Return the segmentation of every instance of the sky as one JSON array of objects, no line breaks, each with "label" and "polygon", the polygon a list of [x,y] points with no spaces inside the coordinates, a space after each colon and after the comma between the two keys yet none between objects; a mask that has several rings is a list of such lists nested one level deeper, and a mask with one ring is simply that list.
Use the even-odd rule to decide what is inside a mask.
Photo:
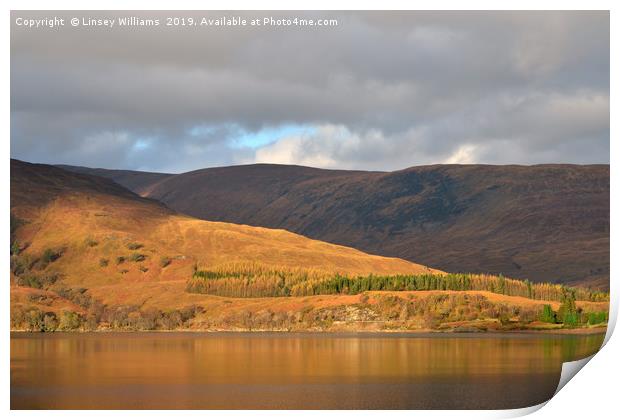
[{"label": "sky", "polygon": [[[294,164],[325,168],[376,170],[395,170],[417,165],[447,163],[526,164],[551,163],[609,163],[610,122],[609,77],[609,14],[605,12],[294,12],[107,12],[12,12],[11,45],[11,157],[33,162],[177,173],[207,167],[259,163]],[[204,27],[165,27],[166,16],[219,18],[241,15],[248,20],[270,16],[337,19],[337,26],[309,27]],[[38,19],[55,16],[68,18],[117,18],[124,15],[161,20],[159,27],[83,27],[27,28],[16,23],[17,18]]]}]

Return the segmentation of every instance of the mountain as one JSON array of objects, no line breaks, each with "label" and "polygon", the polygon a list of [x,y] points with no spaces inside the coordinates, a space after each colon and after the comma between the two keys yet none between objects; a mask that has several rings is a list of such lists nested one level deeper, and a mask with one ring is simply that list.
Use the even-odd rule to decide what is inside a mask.
[{"label": "mountain", "polygon": [[147,188],[156,184],[160,181],[172,176],[172,174],[147,172],[126,170],[113,170],[98,168],[90,168],[78,166],[64,165],[56,165],[60,168],[72,172],[98,176],[108,178],[134,192],[141,195],[149,193]]},{"label": "mountain", "polygon": [[[49,165],[37,165],[11,160],[11,214],[25,221],[19,236],[22,242],[27,242],[31,251],[41,250],[45,247],[66,247],[70,251],[75,249],[77,259],[87,258],[82,249],[86,238],[99,243],[90,250],[97,256],[113,257],[115,249],[122,253],[122,242],[141,241],[140,249],[147,250],[156,256],[182,254],[184,265],[191,266],[190,262],[203,266],[212,266],[225,262],[257,262],[282,266],[312,268],[359,274],[417,273],[434,271],[420,265],[403,260],[370,255],[354,249],[313,240],[282,230],[199,220],[180,214],[151,199],[143,198],[104,178],[72,173]],[[98,281],[99,269],[83,281]],[[150,273],[147,278],[156,277]],[[63,258],[66,262],[72,258]]]},{"label": "mountain", "polygon": [[11,160],[11,329],[36,331],[189,329],[196,330],[267,330],[336,331],[422,330],[475,331],[531,328],[557,329],[567,325],[566,314],[572,316],[570,326],[604,326],[608,315],[608,295],[581,289],[572,290],[573,313],[559,307],[568,298],[564,289],[554,285],[535,285],[507,278],[484,275],[454,275],[401,259],[371,255],[357,250],[312,239],[280,229],[207,221],[181,214],[150,198],[141,197],[111,180],[99,176],[74,173],[55,167]]},{"label": "mountain", "polygon": [[[609,257],[610,191],[609,165],[573,165],[557,164],[528,166],[460,165],[419,166],[392,172],[335,171],[296,166],[259,164],[198,170],[177,175],[153,174],[137,175],[133,172],[96,170],[97,175],[108,177],[144,196],[160,201],[172,209],[202,219],[285,229],[312,238],[352,247],[375,254],[406,259],[451,272],[487,272],[540,282],[546,281],[586,286],[609,290]],[[77,171],[92,173],[90,169],[72,168]]]},{"label": "mountain", "polygon": [[313,240],[283,230],[205,221],[178,214],[156,201],[140,197],[116,183],[101,177],[73,173],[48,165],[36,165],[11,159],[11,229],[14,252],[12,278],[25,285],[41,288],[60,282],[68,287],[87,288],[92,295],[106,303],[135,304],[151,299],[182,304],[193,299],[184,289],[196,268],[218,270],[239,266],[273,267],[280,270],[300,270],[356,275],[410,273],[429,273],[437,271],[404,260],[370,255],[354,249]]}]

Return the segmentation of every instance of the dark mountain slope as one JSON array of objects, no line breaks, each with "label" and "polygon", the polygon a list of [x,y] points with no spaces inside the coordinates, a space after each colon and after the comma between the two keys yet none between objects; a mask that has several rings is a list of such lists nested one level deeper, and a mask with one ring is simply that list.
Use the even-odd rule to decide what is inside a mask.
[{"label": "dark mountain slope", "polygon": [[97,168],[90,168],[78,166],[64,165],[55,165],[59,168],[72,172],[98,176],[108,178],[138,194],[143,195],[147,193],[147,188],[166,178],[172,176],[172,174],[147,172],[124,170],[112,170]]},{"label": "dark mountain slope", "polygon": [[11,158],[11,209],[18,208],[27,213],[35,209],[43,207],[58,197],[66,193],[89,195],[109,195],[142,202],[152,202],[130,191],[112,180],[96,176],[71,172],[49,165],[27,163]]},{"label": "dark mountain slope", "polygon": [[[372,173],[365,172],[333,171],[297,166],[273,165],[260,164],[243,166],[212,168],[194,171],[167,178],[147,188],[151,191],[146,195],[166,203],[174,203],[175,210],[207,220],[228,221],[236,220],[240,223],[261,226],[275,226],[282,227],[286,222],[290,208],[298,206],[306,200],[305,193],[315,193],[313,185],[319,185],[348,180],[356,176],[367,176]],[[295,229],[302,229],[306,227],[295,222],[291,226]],[[320,219],[325,215],[319,212],[311,215]],[[293,202],[285,201],[289,194]],[[270,214],[275,210],[280,214]],[[328,220],[317,220],[321,223]]]},{"label": "dark mountain slope", "polygon": [[442,165],[416,167],[394,172],[331,171],[295,166],[273,165],[250,165],[200,170],[179,175],[158,178],[154,183],[134,187],[134,192],[147,191],[146,196],[159,200],[176,210],[203,219],[285,229],[317,239],[350,246],[380,255],[400,257],[448,271],[492,272],[537,281],[550,281],[609,288],[609,165],[538,165],[534,166]]}]

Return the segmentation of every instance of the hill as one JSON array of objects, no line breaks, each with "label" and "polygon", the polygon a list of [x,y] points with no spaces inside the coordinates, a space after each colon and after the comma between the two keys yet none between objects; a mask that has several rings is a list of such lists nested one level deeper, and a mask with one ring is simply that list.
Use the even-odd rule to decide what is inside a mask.
[{"label": "hill", "polygon": [[502,277],[473,274],[451,274],[399,259],[370,255],[354,249],[313,240],[282,230],[200,220],[178,214],[154,200],[140,197],[112,181],[96,176],[72,173],[59,168],[11,160],[11,328],[38,331],[112,329],[139,330],[183,328],[217,330],[245,329],[359,331],[396,330],[553,328],[604,325],[607,319],[608,296],[581,289],[569,289],[549,284],[536,285]]},{"label": "hill", "polygon": [[375,254],[406,259],[448,271],[487,272],[540,282],[554,282],[609,290],[609,165],[537,165],[533,166],[453,165],[422,166],[391,172],[335,171],[295,166],[263,164],[206,169],[175,175],[163,174],[159,177],[137,177],[139,182],[128,182],[122,171],[97,170],[95,174],[111,178],[144,196],[158,200],[177,211],[202,219],[285,229],[312,238],[352,247]]},{"label": "hill", "polygon": [[167,303],[164,309],[177,309],[204,299],[186,292],[185,287],[196,268],[215,270],[240,264],[256,264],[281,270],[304,268],[308,273],[347,273],[353,275],[438,272],[429,268],[403,260],[370,255],[354,249],[313,240],[286,231],[199,220],[179,214],[152,200],[140,197],[112,181],[99,177],[72,173],[49,165],[37,165],[11,160],[12,302],[20,305],[29,303],[46,308],[59,307],[73,308],[84,299],[110,306],[126,305],[140,307],[150,300]]},{"label": "hill", "polygon": [[149,193],[146,188],[156,184],[160,181],[172,176],[172,174],[137,171],[125,170],[113,170],[98,168],[90,168],[78,166],[64,165],[57,165],[57,167],[71,172],[99,176],[111,179],[115,182],[136,193],[141,195]]},{"label": "hill", "polygon": [[[73,261],[96,257],[113,257],[114,251],[127,252],[131,250],[148,253],[156,257],[167,255],[183,262],[183,266],[199,265],[209,267],[224,263],[253,262],[291,268],[303,267],[309,269],[331,270],[355,274],[408,272],[413,273],[433,272],[434,270],[403,260],[370,255],[354,249],[313,240],[282,230],[204,221],[178,214],[155,201],[143,198],[106,179],[72,173],[47,165],[35,165],[11,160],[11,213],[23,223],[16,234],[20,243],[28,243],[28,250],[35,253],[54,247],[66,248],[63,259],[68,277],[81,268],[91,272],[82,282],[96,282],[99,277],[110,278],[112,273],[101,274],[100,270],[84,267],[89,262]],[[132,271],[121,276],[125,281],[136,273]],[[153,259],[149,257],[146,266],[152,265]]]}]

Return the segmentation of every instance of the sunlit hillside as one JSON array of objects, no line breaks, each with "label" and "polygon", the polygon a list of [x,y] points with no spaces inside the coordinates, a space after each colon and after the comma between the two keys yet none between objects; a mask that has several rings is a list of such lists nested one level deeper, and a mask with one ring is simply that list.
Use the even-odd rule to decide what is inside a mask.
[{"label": "sunlit hillside", "polygon": [[131,171],[65,167],[74,172],[107,177],[143,196],[159,200],[174,210],[202,219],[285,229],[311,238],[352,247],[372,254],[402,258],[450,272],[484,272],[541,282],[547,282],[609,290],[609,165],[441,165],[419,166],[392,172],[329,170],[290,165],[257,164],[203,169],[175,175]]},{"label": "sunlit hillside", "polygon": [[[553,311],[561,311],[559,300],[565,289],[551,288],[548,295],[535,294],[520,282],[495,278],[474,287],[469,278],[462,284],[440,271],[400,259],[375,256],[350,248],[313,240],[287,231],[200,220],[175,213],[157,202],[139,197],[111,181],[94,176],[75,174],[50,166],[11,161],[11,301],[12,328],[45,330],[87,328],[171,329],[176,328],[227,329],[329,329],[432,328],[451,322],[497,323],[499,319],[535,322],[546,304]],[[594,325],[606,322],[607,298],[582,291],[574,296],[580,308],[580,321]],[[441,290],[430,295],[423,288]],[[516,301],[505,301],[512,292]],[[474,294],[472,287],[483,291]]]}]

